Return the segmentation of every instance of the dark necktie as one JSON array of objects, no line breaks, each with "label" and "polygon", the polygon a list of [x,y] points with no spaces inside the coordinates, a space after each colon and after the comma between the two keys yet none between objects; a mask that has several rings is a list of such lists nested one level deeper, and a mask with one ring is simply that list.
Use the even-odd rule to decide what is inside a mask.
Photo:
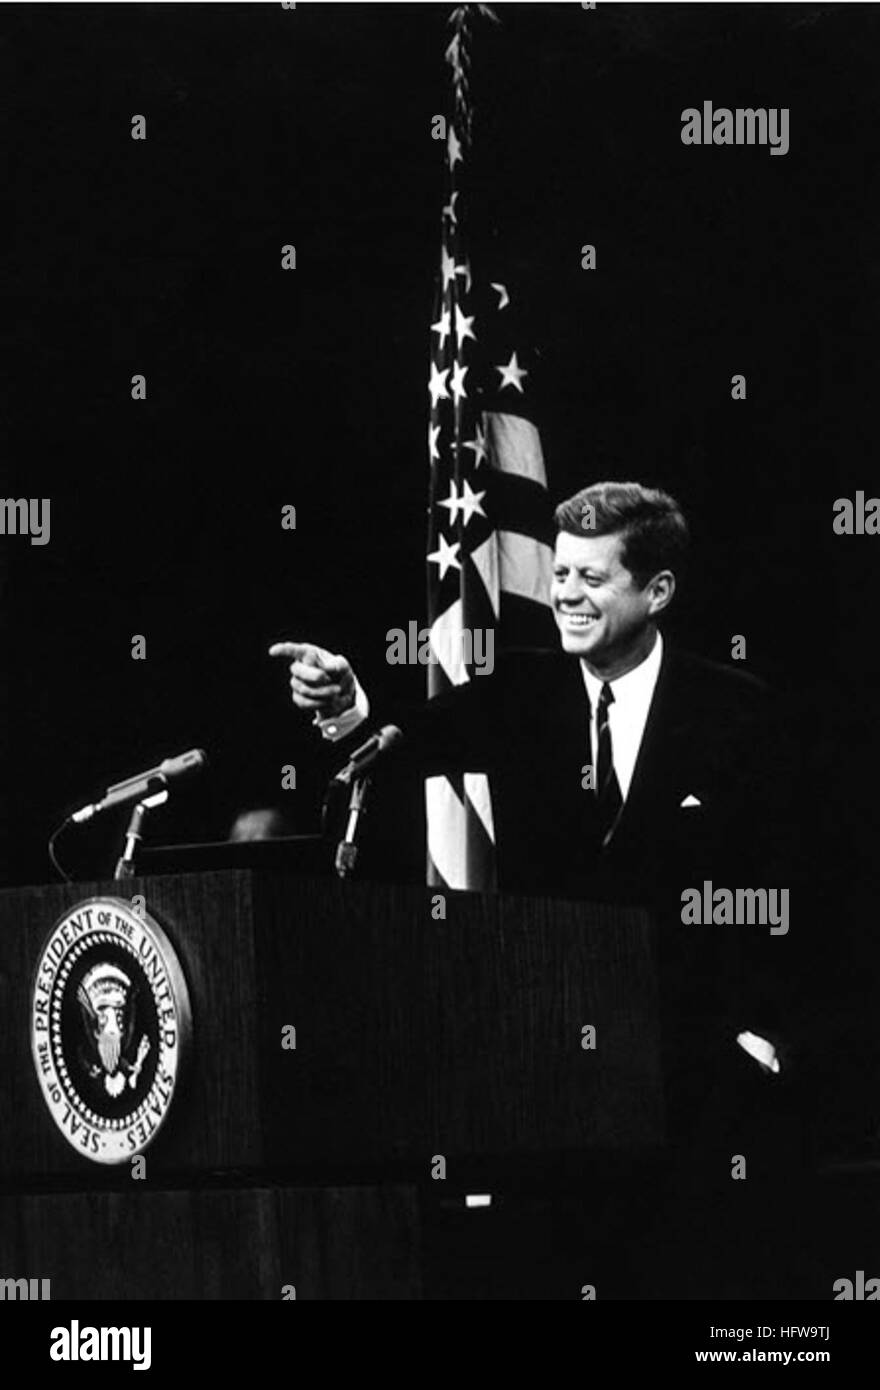
[{"label": "dark necktie", "polygon": [[621,810],[623,801],[613,761],[612,741],[608,717],[609,706],[615,701],[610,684],[604,682],[600,694],[597,715],[597,786],[596,790],[603,847],[607,844],[611,837]]}]

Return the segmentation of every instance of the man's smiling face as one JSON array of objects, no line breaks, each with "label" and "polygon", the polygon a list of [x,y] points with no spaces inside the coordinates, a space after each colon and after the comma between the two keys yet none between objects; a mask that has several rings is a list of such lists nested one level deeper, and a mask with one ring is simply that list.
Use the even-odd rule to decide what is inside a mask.
[{"label": "man's smiling face", "polygon": [[654,640],[653,616],[668,600],[661,601],[652,582],[641,590],[632,574],[622,563],[623,538],[620,533],[582,537],[562,531],[557,535],[551,594],[554,615],[565,651],[579,656],[599,677],[612,678],[639,663],[649,652]]}]

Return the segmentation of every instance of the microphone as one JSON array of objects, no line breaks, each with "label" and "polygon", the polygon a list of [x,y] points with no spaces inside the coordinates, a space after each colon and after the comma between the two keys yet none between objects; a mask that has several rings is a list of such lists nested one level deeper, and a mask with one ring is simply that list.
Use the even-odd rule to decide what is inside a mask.
[{"label": "microphone", "polygon": [[347,785],[367,771],[379,757],[388,751],[403,738],[402,732],[397,726],[388,724],[384,726],[356,750],[342,769],[332,778],[332,782]]},{"label": "microphone", "polygon": [[83,823],[105,810],[134,801],[139,801],[163,788],[168,782],[184,775],[204,768],[207,764],[207,756],[203,750],[194,749],[182,754],[166,759],[156,767],[109,787],[101,801],[82,808],[68,818],[68,823]]}]

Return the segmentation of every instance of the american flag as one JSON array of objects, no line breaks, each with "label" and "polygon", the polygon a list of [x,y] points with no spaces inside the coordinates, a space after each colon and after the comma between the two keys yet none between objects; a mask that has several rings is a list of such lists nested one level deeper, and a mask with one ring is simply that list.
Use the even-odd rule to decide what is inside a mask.
[{"label": "american flag", "polygon": [[[470,48],[473,20],[479,16],[498,22],[488,6],[459,5],[449,18],[454,33],[446,53],[453,84],[452,115],[446,123],[446,202],[443,208],[441,255],[431,330],[429,448],[428,617],[436,662],[428,667],[429,698],[475,677],[473,655],[485,657],[485,643],[475,651],[463,635],[493,631],[495,655],[503,646],[552,645],[549,592],[552,551],[547,543],[548,515],[547,481],[539,434],[530,412],[535,367],[520,330],[515,289],[495,266],[471,265],[467,232],[473,116],[470,93]],[[494,822],[489,778],[467,771],[452,777],[433,777],[426,781],[429,883],[450,888],[490,890],[496,887]]]}]

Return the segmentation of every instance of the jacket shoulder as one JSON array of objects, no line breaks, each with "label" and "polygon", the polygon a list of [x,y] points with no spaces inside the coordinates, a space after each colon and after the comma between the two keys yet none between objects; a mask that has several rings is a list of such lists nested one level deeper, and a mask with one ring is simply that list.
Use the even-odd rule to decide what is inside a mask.
[{"label": "jacket shoulder", "polygon": [[712,661],[675,647],[668,652],[669,685],[681,691],[684,698],[698,699],[709,704],[722,705],[741,710],[766,708],[775,702],[775,691],[766,681],[752,673],[723,663]]}]

